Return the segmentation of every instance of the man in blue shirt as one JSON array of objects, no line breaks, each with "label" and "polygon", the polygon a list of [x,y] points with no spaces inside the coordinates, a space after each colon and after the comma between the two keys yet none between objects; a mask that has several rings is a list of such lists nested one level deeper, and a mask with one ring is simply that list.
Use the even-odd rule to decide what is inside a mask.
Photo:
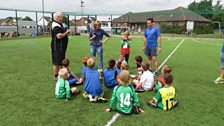
[{"label": "man in blue shirt", "polygon": [[153,69],[151,68],[152,64],[152,60],[154,61],[155,67],[155,73],[154,73],[157,77],[158,73],[158,68],[157,51],[158,48],[158,52],[161,52],[161,37],[159,29],[155,26],[154,25],[154,20],[153,18],[149,18],[148,20],[147,18],[147,24],[148,28],[145,30],[144,37],[144,43],[143,50],[145,54],[146,55],[148,56],[148,60],[150,65],[150,69]]},{"label": "man in blue shirt", "polygon": [[213,81],[215,84],[224,83],[224,42],[222,48],[221,52],[221,56],[220,60],[221,62],[220,66],[221,68],[221,72],[219,77],[217,77],[217,79]]}]

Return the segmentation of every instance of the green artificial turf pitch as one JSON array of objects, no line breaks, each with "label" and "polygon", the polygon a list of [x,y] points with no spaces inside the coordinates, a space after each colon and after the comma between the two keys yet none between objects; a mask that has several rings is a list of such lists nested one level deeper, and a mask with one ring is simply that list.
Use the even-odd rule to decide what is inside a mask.
[{"label": "green artificial turf pitch", "polygon": [[[109,107],[109,103],[91,103],[80,95],[76,96],[71,101],[60,100],[55,98],[54,93],[55,83],[51,61],[50,38],[33,38],[35,39],[3,40],[0,41],[0,74],[1,78],[0,85],[0,125],[4,126],[7,125],[50,125],[54,126],[57,125],[104,126],[116,112],[106,113],[105,109]],[[198,40],[186,39],[166,63],[173,68],[172,74],[174,75],[174,80],[173,85],[176,89],[176,98],[179,103],[178,107],[172,110],[167,112],[157,109],[148,107],[146,103],[156,94],[152,91],[138,94],[141,105],[145,112],[144,114],[127,116],[121,116],[113,125],[127,126],[136,125],[196,125],[224,125],[224,89],[223,83],[218,85],[211,83],[220,74],[220,52],[222,45],[222,41],[218,40]],[[70,69],[79,76],[81,75],[82,63],[82,58],[89,55],[89,42],[87,37],[82,36],[80,37],[69,37],[69,43],[66,57],[70,59]],[[112,58],[118,59],[120,47],[119,44],[121,37],[112,37],[104,46],[104,67],[107,67],[107,61]],[[146,62],[147,58],[143,53],[142,48],[143,42],[143,38],[134,37],[132,42],[129,62],[131,74],[135,74],[137,71],[134,62],[134,57],[141,54]],[[159,64],[163,61],[181,41],[183,39],[165,38],[162,41],[162,53],[158,54]],[[105,97],[110,98],[112,91],[104,87]],[[78,86],[79,90],[83,91],[83,86]],[[97,59],[97,64],[99,63]]]}]

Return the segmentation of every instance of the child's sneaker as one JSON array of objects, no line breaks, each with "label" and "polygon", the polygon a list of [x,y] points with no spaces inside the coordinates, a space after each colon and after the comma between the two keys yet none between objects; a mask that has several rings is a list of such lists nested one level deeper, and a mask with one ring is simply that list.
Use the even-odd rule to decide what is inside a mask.
[{"label": "child's sneaker", "polygon": [[130,74],[131,78],[136,78],[136,75],[131,75]]},{"label": "child's sneaker", "polygon": [[82,93],[84,94],[82,96],[86,99],[90,98],[88,97],[90,96],[86,93]]},{"label": "child's sneaker", "polygon": [[224,79],[220,77],[217,78],[217,79],[212,82],[216,84],[220,83],[224,83]]},{"label": "child's sneaker", "polygon": [[145,90],[141,88],[139,88],[134,91],[140,93],[142,92],[145,92]]},{"label": "child's sneaker", "polygon": [[154,72],[153,75],[155,77],[156,77],[160,74],[158,72]]},{"label": "child's sneaker", "polygon": [[75,83],[78,85],[82,85],[82,83],[78,82]]},{"label": "child's sneaker", "polygon": [[109,101],[108,99],[101,97],[99,97],[98,100],[98,102],[103,103],[105,103]]},{"label": "child's sneaker", "polygon": [[148,106],[150,106],[154,108],[157,108],[157,104],[153,102],[148,102]]},{"label": "child's sneaker", "polygon": [[177,104],[178,103],[177,100],[174,100],[173,102],[173,106],[174,108]]}]

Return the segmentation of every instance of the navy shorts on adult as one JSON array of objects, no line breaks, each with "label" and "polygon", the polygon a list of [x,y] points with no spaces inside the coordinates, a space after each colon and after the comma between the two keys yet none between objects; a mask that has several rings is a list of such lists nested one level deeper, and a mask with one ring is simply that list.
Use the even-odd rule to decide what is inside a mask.
[{"label": "navy shorts on adult", "polygon": [[145,55],[150,56],[157,56],[157,47],[147,47],[146,45],[145,52],[144,50]]},{"label": "navy shorts on adult", "polygon": [[220,58],[221,62],[221,68],[224,68],[224,53],[221,53],[221,60]]}]

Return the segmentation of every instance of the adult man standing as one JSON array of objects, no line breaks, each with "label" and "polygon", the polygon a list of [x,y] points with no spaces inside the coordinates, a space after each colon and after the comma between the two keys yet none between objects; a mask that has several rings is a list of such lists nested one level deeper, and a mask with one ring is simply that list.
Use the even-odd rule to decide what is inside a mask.
[{"label": "adult man standing", "polygon": [[65,59],[65,54],[67,49],[68,41],[68,36],[66,36],[70,33],[70,29],[64,28],[62,24],[63,22],[63,14],[60,12],[55,12],[53,16],[54,20],[52,24],[51,34],[52,38],[51,45],[52,54],[52,58],[53,70],[55,75],[55,79],[57,79],[59,69],[61,68],[62,64],[62,60]]},{"label": "adult man standing", "polygon": [[157,50],[160,54],[161,50],[161,37],[159,29],[155,26],[154,25],[154,20],[153,18],[149,18],[148,20],[147,18],[147,24],[148,28],[145,30],[144,37],[144,44],[143,48],[145,55],[149,56],[148,57],[148,61],[150,65],[150,69],[152,70],[152,61],[154,61],[155,67],[155,71],[154,75],[157,76],[158,74],[158,65],[157,54]]}]

